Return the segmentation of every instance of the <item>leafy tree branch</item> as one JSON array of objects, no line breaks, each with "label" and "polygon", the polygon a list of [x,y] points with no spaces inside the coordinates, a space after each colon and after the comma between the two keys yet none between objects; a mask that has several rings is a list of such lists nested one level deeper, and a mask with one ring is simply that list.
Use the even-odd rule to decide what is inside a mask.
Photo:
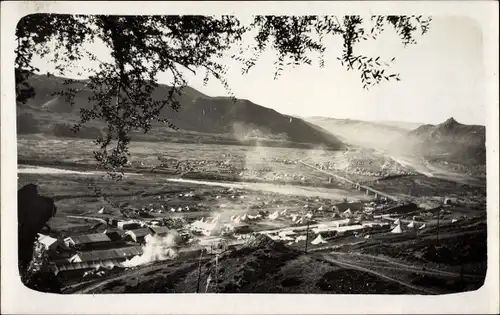
[{"label": "leafy tree branch", "polygon": [[[389,27],[395,30],[404,46],[416,43],[415,37],[417,33],[426,34],[431,18],[419,16],[373,16],[367,19],[357,16],[254,16],[250,24],[244,25],[236,16],[125,16],[36,14],[24,17],[18,24],[16,32],[16,58],[15,62],[16,100],[20,106],[36,95],[36,91],[29,84],[30,74],[40,71],[31,65],[34,54],[45,57],[52,53],[51,61],[60,75],[64,75],[85,58],[98,62],[98,67],[83,69],[90,74],[84,85],[74,80],[66,80],[64,89],[56,94],[64,99],[69,106],[74,104],[75,96],[82,91],[91,91],[88,100],[90,107],[81,110],[80,122],[74,126],[75,133],[84,124],[93,120],[100,120],[106,123],[106,133],[95,141],[97,148],[94,155],[99,164],[114,175],[120,175],[127,164],[129,156],[130,132],[135,131],[149,132],[156,120],[171,128],[176,128],[167,117],[162,116],[164,108],[169,107],[175,111],[180,109],[179,97],[188,83],[184,75],[184,69],[195,74],[203,71],[205,84],[211,79],[219,80],[234,100],[234,95],[226,78],[228,67],[220,60],[234,48],[239,48],[239,54],[233,54],[232,58],[242,63],[242,74],[248,73],[258,62],[265,49],[272,49],[276,52],[275,79],[279,77],[285,68],[314,63],[312,55],[317,54],[319,66],[324,67],[324,57],[327,50],[325,40],[328,36],[341,37],[343,45],[338,59],[347,71],[359,71],[362,86],[367,89],[384,81],[400,80],[399,74],[388,72],[394,59],[385,62],[378,56],[366,56],[355,49],[361,41],[374,40]],[[100,41],[110,50],[112,62],[101,62],[93,53],[86,50],[85,44]],[[172,84],[166,95],[158,94],[158,74],[169,73],[172,77]],[[244,36],[253,33],[254,42],[244,48]],[[247,52],[251,53],[251,57],[244,57]]]}]

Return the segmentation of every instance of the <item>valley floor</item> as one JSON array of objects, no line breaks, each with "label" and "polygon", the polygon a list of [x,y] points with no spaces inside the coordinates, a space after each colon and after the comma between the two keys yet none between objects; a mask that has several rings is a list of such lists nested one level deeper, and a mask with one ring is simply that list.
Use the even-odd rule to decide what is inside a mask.
[{"label": "valley floor", "polygon": [[[214,271],[215,257],[210,253],[201,259],[189,257],[158,261],[126,269],[116,268],[99,275],[63,279],[64,293],[165,293],[196,292],[199,276],[201,280],[200,292],[307,293],[439,294],[475,290],[483,284],[486,270],[486,210],[485,187],[469,185],[427,176],[383,156],[361,152],[348,152],[208,145],[150,144],[142,143],[133,148],[133,163],[127,176],[119,182],[104,178],[96,173],[90,156],[91,146],[77,140],[48,140],[37,145],[21,138],[19,146],[19,160],[50,168],[36,171],[33,165],[20,165],[18,188],[30,182],[39,185],[39,194],[53,198],[59,211],[49,223],[51,236],[62,238],[73,235],[104,232],[108,227],[104,222],[112,218],[125,219],[133,213],[146,208],[148,215],[138,219],[143,221],[164,220],[186,227],[198,220],[218,217],[223,222],[231,222],[235,216],[263,216],[248,224],[260,243],[248,245],[249,240],[239,241],[237,247],[220,255]],[[292,242],[262,238],[260,232],[293,228],[300,234],[306,223],[297,224],[294,217],[310,213],[317,225],[340,219],[334,215],[346,216],[345,209],[353,211],[352,218],[363,224],[372,222],[389,225],[390,229],[378,232],[362,232],[333,237],[325,236],[322,244],[309,244],[313,238]],[[329,177],[326,172],[331,172],[388,193],[417,206],[408,210],[390,210],[397,205],[356,189],[351,184]],[[397,219],[403,222],[404,230],[399,234],[389,233]],[[453,199],[453,205],[441,207],[444,197]],[[417,222],[423,229],[405,228],[411,221]],[[320,170],[301,164],[305,159]],[[267,219],[270,215],[280,212],[279,219]],[[67,170],[53,171],[51,167]],[[208,276],[212,279],[206,288]],[[306,241],[309,249],[305,254]]]}]

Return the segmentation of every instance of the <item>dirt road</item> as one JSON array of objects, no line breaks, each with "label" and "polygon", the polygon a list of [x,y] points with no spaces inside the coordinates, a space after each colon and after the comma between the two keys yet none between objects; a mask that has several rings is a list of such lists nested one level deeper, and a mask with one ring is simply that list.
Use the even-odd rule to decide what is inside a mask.
[{"label": "dirt road", "polygon": [[344,268],[357,270],[362,272],[369,273],[388,281],[397,283],[410,289],[422,293],[427,294],[431,294],[435,295],[441,293],[434,290],[429,289],[416,286],[395,278],[374,270],[367,266],[362,264],[356,263],[342,259],[335,258],[328,254],[321,253],[316,254],[322,259],[326,261],[337,265]]},{"label": "dirt road", "polygon": [[[424,268],[411,265],[396,261],[395,259],[377,256],[366,254],[355,253],[355,254],[340,252],[331,251],[330,254],[339,255],[348,260],[349,256],[360,259],[366,258],[379,261],[388,266],[378,265],[377,264],[377,268],[410,272],[414,272],[431,275],[445,277],[458,278],[462,276],[458,273],[450,272],[431,268],[427,267]],[[479,275],[463,274],[463,278],[480,279],[480,280],[485,278]],[[373,261],[367,262],[361,262],[357,261],[356,264],[360,265],[364,265],[368,266],[373,265]]]}]

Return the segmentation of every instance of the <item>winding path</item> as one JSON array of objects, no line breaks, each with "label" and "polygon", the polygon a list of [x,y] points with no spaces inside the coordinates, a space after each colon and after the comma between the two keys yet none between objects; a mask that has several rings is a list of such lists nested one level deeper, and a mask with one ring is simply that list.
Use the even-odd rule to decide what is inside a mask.
[{"label": "winding path", "polygon": [[411,289],[423,293],[436,295],[441,293],[434,290],[429,289],[415,286],[408,283],[386,275],[382,273],[372,270],[361,265],[350,262],[344,262],[334,258],[327,254],[323,253],[319,255],[323,260],[337,265],[341,267],[349,269],[353,269],[364,272],[372,274],[388,281],[394,282]]}]

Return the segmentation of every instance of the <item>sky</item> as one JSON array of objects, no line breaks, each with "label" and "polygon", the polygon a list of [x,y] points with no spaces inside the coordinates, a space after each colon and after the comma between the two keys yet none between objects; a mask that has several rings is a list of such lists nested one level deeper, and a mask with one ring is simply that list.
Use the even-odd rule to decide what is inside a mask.
[{"label": "sky", "polygon": [[[222,61],[230,67],[226,77],[232,91],[237,98],[247,99],[255,103],[275,110],[281,113],[305,117],[316,116],[357,119],[375,121],[399,121],[438,124],[453,116],[460,123],[486,125],[486,99],[484,95],[487,82],[483,60],[482,32],[479,24],[467,17],[440,17],[433,17],[428,34],[417,36],[417,44],[404,47],[395,32],[387,28],[386,32],[376,40],[364,42],[356,48],[361,53],[368,56],[381,56],[381,60],[396,59],[390,70],[400,73],[401,81],[384,82],[368,90],[364,90],[358,73],[345,70],[336,59],[341,53],[341,38],[333,39],[328,43],[324,68],[320,68],[317,63],[287,69],[277,80],[273,80],[276,54],[270,50],[263,54],[254,68],[246,75],[241,75],[241,66],[235,61],[229,58],[230,52]],[[204,86],[203,81],[204,73],[194,75],[186,71],[185,75],[190,86],[209,96],[228,96],[227,92],[221,83],[214,79]],[[109,53],[104,45],[97,43],[87,46],[103,60],[109,58]],[[54,67],[46,63],[44,59],[35,58],[34,63],[44,73],[48,71],[54,72]],[[169,74],[162,74],[159,78],[160,83],[169,83],[170,79]],[[69,73],[68,77],[77,77]]]}]

